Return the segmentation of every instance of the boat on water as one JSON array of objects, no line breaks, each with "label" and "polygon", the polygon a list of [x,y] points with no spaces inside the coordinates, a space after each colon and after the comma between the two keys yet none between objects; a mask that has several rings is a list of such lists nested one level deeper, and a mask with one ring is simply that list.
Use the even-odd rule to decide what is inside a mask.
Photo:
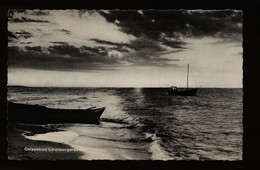
[{"label": "boat on water", "polygon": [[184,96],[196,96],[197,94],[197,88],[190,88],[189,90],[188,86],[189,72],[189,65],[188,63],[187,70],[187,88],[185,89],[179,89],[175,86],[171,86],[171,87],[168,91],[168,95]]},{"label": "boat on water", "polygon": [[105,109],[105,107],[99,108],[91,107],[93,108],[83,109],[64,109],[48,108],[44,106],[15,103],[8,101],[8,120],[11,122],[15,122],[33,124],[38,124],[59,123],[81,123],[98,124],[101,116]]},{"label": "boat on water", "polygon": [[173,86],[168,90],[168,94],[171,95],[186,96],[196,96],[197,92],[197,89],[196,88],[192,89],[188,89],[184,90],[185,89],[181,90],[176,87],[177,86]]}]

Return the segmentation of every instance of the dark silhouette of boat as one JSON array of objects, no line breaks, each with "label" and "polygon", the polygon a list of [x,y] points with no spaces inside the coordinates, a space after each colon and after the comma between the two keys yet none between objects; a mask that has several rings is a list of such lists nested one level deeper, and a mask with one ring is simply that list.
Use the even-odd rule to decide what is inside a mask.
[{"label": "dark silhouette of boat", "polygon": [[168,95],[172,95],[185,96],[196,96],[197,94],[197,88],[195,88],[189,89],[188,86],[189,70],[189,65],[188,63],[187,70],[187,88],[185,89],[179,89],[175,86],[171,86],[171,87],[168,91]]},{"label": "dark silhouette of boat", "polygon": [[15,103],[8,101],[8,120],[11,122],[15,122],[33,124],[39,124],[60,123],[83,123],[98,124],[101,116],[105,109],[105,107],[99,108],[91,107],[93,108],[83,109],[62,109],[48,108],[44,106],[37,105],[21,104]]},{"label": "dark silhouette of boat", "polygon": [[172,86],[171,89],[168,90],[168,94],[171,95],[186,96],[196,96],[197,93],[197,89],[196,88],[192,89],[185,89],[181,90],[176,87],[177,86]]}]

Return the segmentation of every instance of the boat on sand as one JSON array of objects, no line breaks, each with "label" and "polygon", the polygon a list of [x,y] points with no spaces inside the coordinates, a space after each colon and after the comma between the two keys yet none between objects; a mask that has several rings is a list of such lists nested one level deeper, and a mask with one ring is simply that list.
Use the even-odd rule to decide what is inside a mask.
[{"label": "boat on sand", "polygon": [[83,123],[98,124],[101,116],[105,109],[105,107],[99,108],[91,107],[93,108],[83,109],[62,109],[50,108],[43,106],[38,105],[34,105],[15,103],[8,101],[8,120],[11,122],[15,122],[33,124],[39,124],[60,123]]}]

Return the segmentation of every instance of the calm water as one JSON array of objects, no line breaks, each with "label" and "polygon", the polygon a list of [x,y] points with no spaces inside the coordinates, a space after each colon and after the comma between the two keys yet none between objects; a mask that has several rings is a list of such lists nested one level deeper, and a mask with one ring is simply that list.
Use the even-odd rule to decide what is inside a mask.
[{"label": "calm water", "polygon": [[50,141],[67,143],[73,147],[84,152],[82,159],[153,159],[166,160],[170,159],[177,160],[242,160],[242,139],[243,135],[242,116],[242,98],[243,94],[242,89],[198,89],[198,95],[194,97],[182,96],[167,96],[167,88],[45,88],[8,87],[8,100],[19,103],[38,104],[54,108],[86,108],[94,106],[101,107],[106,106],[106,111],[102,116],[99,125],[77,124],[61,124],[55,125],[49,124],[44,126],[52,126],[65,131],[59,132],[55,132],[28,137],[29,139]]}]

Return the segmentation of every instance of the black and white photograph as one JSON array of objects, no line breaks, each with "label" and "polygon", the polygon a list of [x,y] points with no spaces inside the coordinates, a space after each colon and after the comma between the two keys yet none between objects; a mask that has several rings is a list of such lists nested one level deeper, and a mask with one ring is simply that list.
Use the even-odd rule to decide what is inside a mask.
[{"label": "black and white photograph", "polygon": [[226,9],[216,10],[193,9],[189,10],[182,9],[174,10],[121,10],[117,9],[109,10],[101,10],[65,9],[59,10],[49,9],[9,9],[8,14],[7,97],[8,102],[7,111],[7,154],[9,160],[169,160],[197,160],[201,161],[216,160],[235,161],[242,160],[243,150],[243,10]]}]

